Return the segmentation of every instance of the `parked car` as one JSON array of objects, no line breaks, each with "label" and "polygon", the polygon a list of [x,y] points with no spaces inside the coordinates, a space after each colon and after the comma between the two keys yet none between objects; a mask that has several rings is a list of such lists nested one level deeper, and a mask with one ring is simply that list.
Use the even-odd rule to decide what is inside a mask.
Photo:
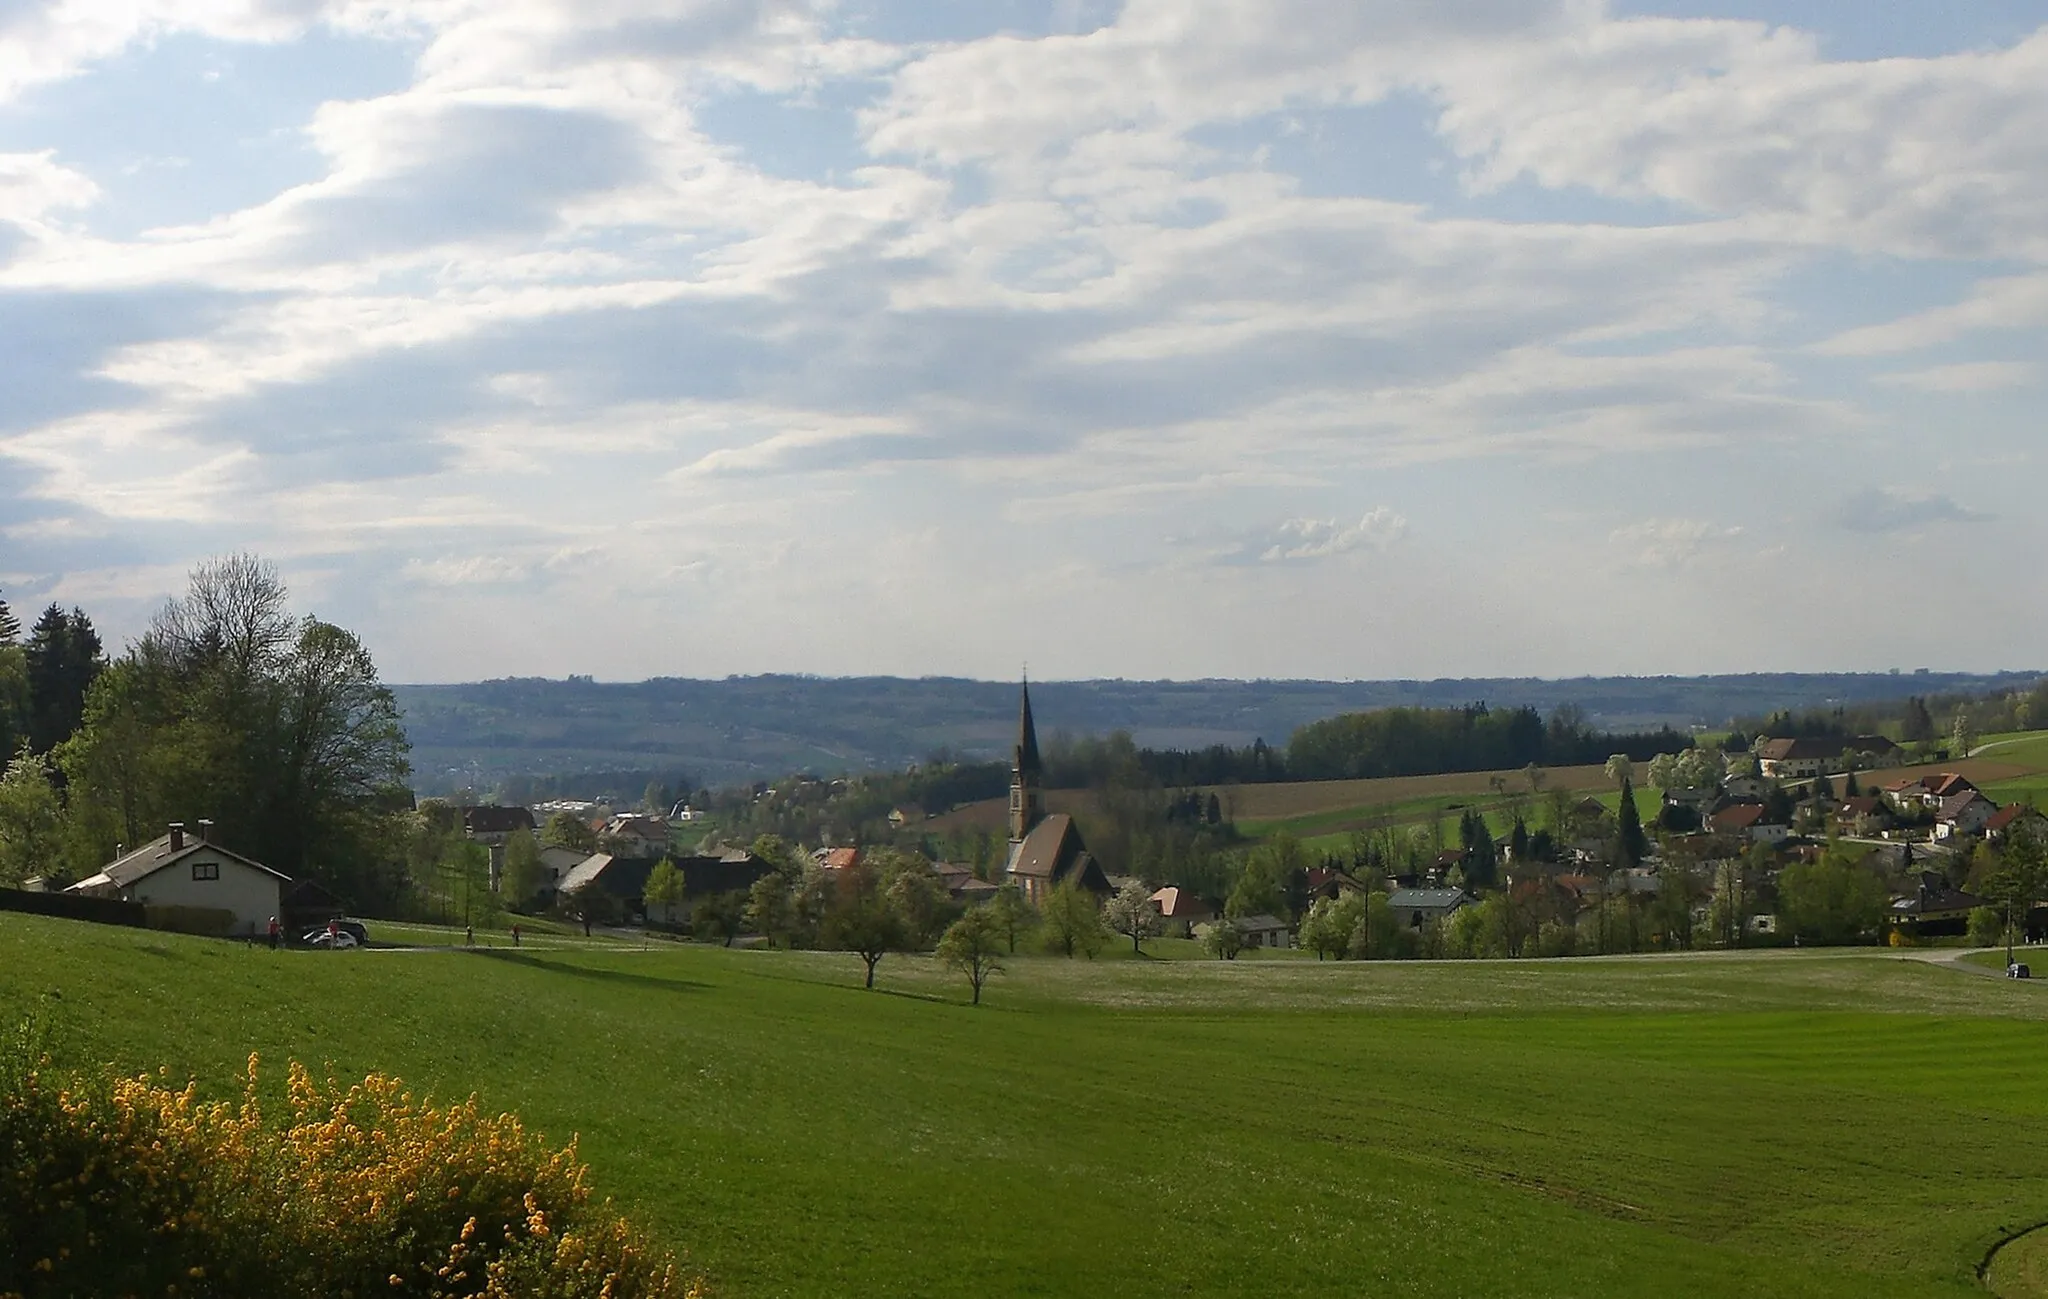
[{"label": "parked car", "polygon": [[356,948],[361,945],[353,934],[344,929],[333,930],[322,929],[307,933],[301,941],[310,946],[340,950]]},{"label": "parked car", "polygon": [[2025,963],[2013,962],[2006,968],[2006,977],[2014,979],[2030,979],[2031,975],[2029,966]]},{"label": "parked car", "polygon": [[[326,924],[305,934],[301,940],[304,944],[316,946],[355,947],[368,946],[369,938],[366,927],[359,921],[346,918],[335,918]],[[347,942],[333,943],[329,942],[330,928]]]}]

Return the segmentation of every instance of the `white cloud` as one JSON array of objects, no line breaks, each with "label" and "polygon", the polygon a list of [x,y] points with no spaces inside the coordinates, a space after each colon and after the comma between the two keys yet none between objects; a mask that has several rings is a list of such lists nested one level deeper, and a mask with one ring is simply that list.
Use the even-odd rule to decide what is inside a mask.
[{"label": "white cloud", "polygon": [[1354,523],[1343,523],[1336,519],[1301,518],[1286,520],[1273,529],[1257,556],[1260,563],[1282,563],[1320,560],[1360,551],[1385,551],[1404,539],[1408,529],[1408,520],[1386,507],[1378,507]]},{"label": "white cloud", "polygon": [[1876,534],[1913,532],[1943,524],[1988,522],[1992,516],[1963,506],[1947,495],[1892,488],[1861,491],[1842,501],[1835,513],[1836,522],[1844,529],[1855,533]]},{"label": "white cloud", "polygon": [[1743,528],[1716,524],[1695,519],[1667,518],[1641,521],[1615,529],[1609,536],[1609,544],[1618,549],[1620,562],[1626,565],[1670,570],[1688,566],[1713,551],[1736,541],[1743,536]]}]

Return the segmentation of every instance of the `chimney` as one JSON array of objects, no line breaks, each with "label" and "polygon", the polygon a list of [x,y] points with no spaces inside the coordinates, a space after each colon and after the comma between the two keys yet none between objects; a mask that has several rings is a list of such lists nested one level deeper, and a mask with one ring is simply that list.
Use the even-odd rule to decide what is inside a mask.
[{"label": "chimney", "polygon": [[185,845],[184,824],[180,822],[172,822],[169,826],[170,849],[173,853],[182,851]]},{"label": "chimney", "polygon": [[197,833],[199,842],[207,844],[213,844],[214,821],[203,818],[197,821]]}]

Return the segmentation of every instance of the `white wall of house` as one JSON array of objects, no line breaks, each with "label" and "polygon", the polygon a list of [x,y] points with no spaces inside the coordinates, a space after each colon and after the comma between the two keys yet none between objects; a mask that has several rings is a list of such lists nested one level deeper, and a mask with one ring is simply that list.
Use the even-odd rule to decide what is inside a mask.
[{"label": "white wall of house", "polygon": [[275,876],[252,868],[223,854],[202,849],[140,879],[122,891],[123,898],[146,905],[195,907],[230,911],[235,915],[233,934],[264,934],[270,917],[280,914],[281,881]]}]

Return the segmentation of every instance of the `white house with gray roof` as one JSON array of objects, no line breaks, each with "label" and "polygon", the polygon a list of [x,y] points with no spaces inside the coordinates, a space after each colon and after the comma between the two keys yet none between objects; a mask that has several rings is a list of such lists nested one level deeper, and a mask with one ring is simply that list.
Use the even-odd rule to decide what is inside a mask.
[{"label": "white house with gray roof", "polygon": [[293,881],[280,872],[210,842],[209,823],[201,821],[199,834],[188,835],[182,823],[173,823],[168,834],[123,855],[97,873],[69,887],[68,893],[119,899],[149,906],[191,908],[226,913],[227,934],[241,936],[266,934],[271,917],[282,915],[282,891]]}]

